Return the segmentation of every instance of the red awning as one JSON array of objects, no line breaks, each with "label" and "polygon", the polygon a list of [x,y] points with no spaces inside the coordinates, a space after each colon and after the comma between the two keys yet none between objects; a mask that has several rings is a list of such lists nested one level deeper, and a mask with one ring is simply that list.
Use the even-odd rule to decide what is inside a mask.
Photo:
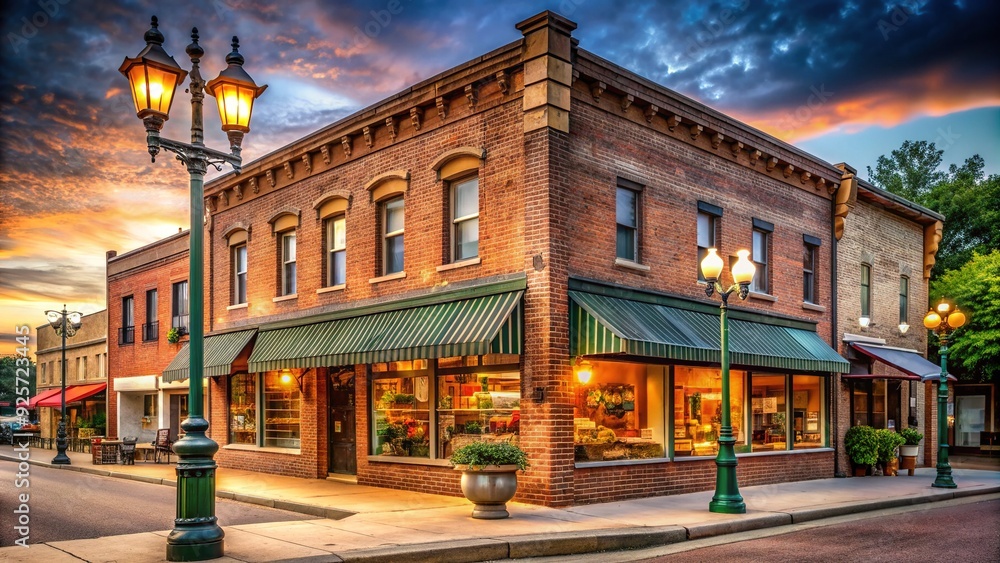
[{"label": "red awning", "polygon": [[28,407],[30,409],[36,408],[38,406],[38,402],[60,393],[61,388],[55,388],[51,389],[48,389],[41,392],[36,395],[29,400]]},{"label": "red awning", "polygon": [[[66,403],[78,402],[92,396],[105,390],[107,386],[106,382],[95,384],[69,386],[66,390]],[[38,402],[38,406],[45,407],[61,407],[61,394],[57,392],[52,396]]]}]

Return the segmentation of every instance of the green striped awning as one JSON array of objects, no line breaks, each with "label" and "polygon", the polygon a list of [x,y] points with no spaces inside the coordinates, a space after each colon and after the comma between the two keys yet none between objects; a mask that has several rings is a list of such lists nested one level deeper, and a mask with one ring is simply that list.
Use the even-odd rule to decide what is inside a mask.
[{"label": "green striped awning", "polygon": [[[570,290],[571,306],[571,355],[623,354],[693,362],[720,363],[720,327],[718,315],[658,304]],[[812,331],[738,319],[729,317],[730,360],[733,365],[799,371],[848,373],[850,364]]]},{"label": "green striped awning", "polygon": [[[256,333],[256,329],[246,330],[215,335],[206,337],[204,341],[204,376],[213,376],[228,375],[231,370],[231,364],[244,349]],[[167,382],[183,380],[189,378],[190,356],[189,343],[185,343],[163,373],[163,381]]]},{"label": "green striped awning", "polygon": [[259,372],[290,368],[334,366],[494,353],[505,354],[521,354],[521,297],[524,291],[514,291],[449,302],[377,313],[300,326],[260,332],[249,360],[249,372]]}]

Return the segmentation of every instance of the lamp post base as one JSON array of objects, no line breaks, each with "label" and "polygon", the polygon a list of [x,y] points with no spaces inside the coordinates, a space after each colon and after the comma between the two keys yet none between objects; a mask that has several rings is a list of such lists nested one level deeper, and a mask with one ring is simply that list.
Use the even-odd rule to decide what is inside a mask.
[{"label": "lamp post base", "polygon": [[173,445],[174,452],[178,455],[177,473],[177,516],[174,521],[174,527],[167,538],[167,561],[199,561],[224,557],[224,533],[215,515],[215,502],[216,464],[213,458],[219,446],[205,435],[208,425],[207,421],[199,416],[190,416],[180,425],[186,432],[185,436]]},{"label": "lamp post base", "polygon": [[932,483],[932,487],[939,488],[947,488],[951,489],[958,488],[952,477],[952,467],[946,462],[937,464],[937,473],[935,481]]},{"label": "lamp post base", "polygon": [[66,453],[67,447],[67,436],[65,426],[65,420],[60,420],[57,432],[57,454],[53,459],[51,463],[55,465],[70,465],[71,461]]},{"label": "lamp post base", "polygon": [[719,452],[716,459],[717,471],[717,477],[716,492],[709,506],[710,512],[730,514],[741,514],[746,513],[746,505],[739,492],[736,472],[737,462],[734,447],[735,440],[731,437],[720,437],[719,442]]}]

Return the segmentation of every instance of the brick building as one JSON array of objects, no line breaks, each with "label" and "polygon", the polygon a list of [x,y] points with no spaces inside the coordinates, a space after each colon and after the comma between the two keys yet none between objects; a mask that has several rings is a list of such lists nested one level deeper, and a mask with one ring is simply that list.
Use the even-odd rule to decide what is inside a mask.
[{"label": "brick building", "polygon": [[[107,411],[106,398],[108,350],[106,339],[107,329],[107,310],[81,316],[82,326],[66,343],[66,369],[67,435],[75,438],[79,424]],[[62,337],[48,324],[37,327],[36,378],[36,394],[29,403],[37,409],[35,414],[41,423],[40,434],[42,438],[55,438],[61,411],[62,355]]]},{"label": "brick building", "polygon": [[[941,233],[944,216],[853,177],[857,171],[841,163],[846,178],[838,195],[835,226],[838,237],[837,252],[838,319],[836,336],[841,353],[851,361],[851,373],[843,376],[837,409],[838,427],[844,432],[849,426],[862,424],[880,428],[916,427],[924,436],[919,458],[926,465],[935,465],[937,452],[937,387],[941,368],[923,357],[927,348],[927,333],[922,324],[928,301],[929,279]],[[848,456],[841,450],[838,468],[850,469]]]},{"label": "brick building", "polygon": [[[458,475],[446,461],[453,449],[474,440],[513,440],[527,450],[532,466],[520,479],[518,500],[555,506],[712,489],[721,391],[718,302],[707,298],[698,265],[710,246],[732,258],[738,248],[751,248],[758,272],[747,300],[730,303],[733,417],[742,485],[827,477],[834,473],[841,374],[851,367],[837,352],[835,198],[851,174],[577,47],[572,22],[546,11],[517,25],[525,37],[416,85],[206,185],[206,364],[211,437],[220,444],[219,465],[307,477],[354,476],[358,483],[458,495]],[[182,347],[162,375],[163,382],[186,380],[188,364]]]},{"label": "brick building", "polygon": [[119,255],[114,250],[107,253],[107,287],[110,383],[108,436],[135,436],[144,442],[151,442],[158,428],[170,428],[172,436],[176,440],[180,423],[187,415],[188,381],[165,382],[162,373],[186,345],[187,337],[180,335],[178,342],[169,342],[168,333],[175,328],[183,335],[188,325],[188,304],[189,232],[183,231],[149,245]]}]

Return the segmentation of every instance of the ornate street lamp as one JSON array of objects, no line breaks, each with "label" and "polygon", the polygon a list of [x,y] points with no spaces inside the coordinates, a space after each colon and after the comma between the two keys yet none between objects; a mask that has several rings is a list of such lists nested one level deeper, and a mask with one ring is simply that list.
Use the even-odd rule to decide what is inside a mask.
[{"label": "ornate street lamp", "polygon": [[932,486],[942,488],[957,488],[952,476],[952,470],[948,460],[949,447],[948,443],[947,406],[948,397],[947,376],[947,361],[949,337],[952,332],[965,324],[967,316],[956,307],[953,311],[950,305],[942,299],[936,310],[930,310],[924,318],[923,322],[925,327],[937,334],[940,343],[941,371],[938,389],[938,449],[937,474]]},{"label": "ornate street lamp", "polygon": [[734,283],[726,290],[719,282],[724,263],[715,248],[709,248],[708,253],[701,263],[702,273],[707,283],[706,294],[711,298],[716,292],[721,299],[720,314],[722,406],[720,434],[718,439],[719,447],[716,460],[717,470],[716,492],[709,506],[710,512],[737,514],[746,513],[746,506],[739,492],[736,472],[737,462],[734,447],[736,441],[731,422],[730,379],[730,368],[728,334],[728,297],[736,289],[741,300],[745,300],[749,293],[749,286],[755,273],[755,265],[748,259],[749,251],[740,249],[737,253],[738,259],[731,269]]},{"label": "ornate street lamp", "polygon": [[65,303],[62,311],[46,310],[46,316],[48,321],[57,334],[61,336],[61,350],[62,354],[61,371],[61,415],[57,432],[57,454],[52,460],[51,464],[70,465],[72,460],[66,455],[67,445],[66,420],[66,339],[75,335],[82,326],[82,314],[78,312],[68,312]]},{"label": "ornate street lamp", "polygon": [[[219,446],[205,434],[209,426],[203,415],[204,316],[203,305],[203,254],[204,176],[210,164],[220,171],[223,164],[230,164],[238,174],[241,170],[241,145],[244,134],[249,131],[249,121],[254,101],[267,87],[258,87],[242,68],[244,59],[238,51],[238,38],[233,37],[233,51],[225,58],[229,66],[217,78],[206,84],[200,73],[199,63],[204,51],[199,44],[197,27],[191,30],[192,43],[185,48],[192,64],[189,87],[192,109],[191,144],[160,138],[160,130],[168,118],[175,88],[187,74],[162,47],[164,41],[155,15],[144,37],[147,45],[135,58],[126,58],[119,70],[128,78],[137,114],[146,127],[148,151],[154,161],[161,148],[174,153],[187,167],[190,177],[190,261],[189,282],[190,342],[189,411],[187,419],[180,424],[186,434],[172,446],[178,456],[176,516],[173,529],[167,539],[167,559],[171,561],[196,561],[223,557],[223,533],[215,515],[215,462],[213,458]],[[210,94],[217,97],[223,129],[229,136],[230,154],[208,148],[203,143],[203,100],[206,86]]]}]

